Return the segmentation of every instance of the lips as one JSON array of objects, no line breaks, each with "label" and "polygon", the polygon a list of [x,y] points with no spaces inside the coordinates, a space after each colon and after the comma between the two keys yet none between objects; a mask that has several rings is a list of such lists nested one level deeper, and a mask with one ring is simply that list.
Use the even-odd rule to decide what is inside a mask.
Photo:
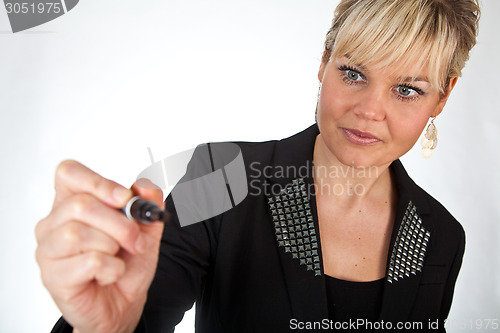
[{"label": "lips", "polygon": [[344,135],[348,141],[354,144],[362,146],[370,146],[382,142],[382,140],[381,140],[374,135],[368,132],[364,132],[356,129],[341,128],[344,134]]}]

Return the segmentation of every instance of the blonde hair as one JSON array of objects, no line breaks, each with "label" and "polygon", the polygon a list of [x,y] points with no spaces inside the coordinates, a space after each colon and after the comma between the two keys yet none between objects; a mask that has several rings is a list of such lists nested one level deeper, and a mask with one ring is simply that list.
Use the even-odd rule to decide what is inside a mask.
[{"label": "blonde hair", "polygon": [[378,69],[393,65],[405,72],[415,68],[420,71],[425,67],[428,72],[428,79],[432,85],[443,93],[451,78],[461,76],[461,72],[469,56],[469,52],[476,43],[480,11],[478,0],[342,0],[336,9],[331,28],[327,34],[322,62],[326,63],[333,58],[347,56],[352,64],[372,64]]}]

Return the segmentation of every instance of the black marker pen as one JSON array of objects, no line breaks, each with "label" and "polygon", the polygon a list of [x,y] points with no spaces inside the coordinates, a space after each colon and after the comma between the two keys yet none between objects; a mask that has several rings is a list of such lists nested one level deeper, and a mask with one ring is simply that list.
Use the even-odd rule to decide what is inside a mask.
[{"label": "black marker pen", "polygon": [[144,224],[149,224],[155,221],[159,221],[166,222],[170,220],[170,215],[167,211],[163,210],[155,203],[151,201],[145,200],[137,196],[135,196],[129,200],[125,207],[120,210],[131,220],[140,222]]}]

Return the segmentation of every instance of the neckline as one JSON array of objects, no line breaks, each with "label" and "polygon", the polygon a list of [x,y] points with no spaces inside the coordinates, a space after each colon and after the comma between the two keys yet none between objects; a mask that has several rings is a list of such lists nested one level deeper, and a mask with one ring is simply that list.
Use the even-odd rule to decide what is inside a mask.
[{"label": "neckline", "polygon": [[334,283],[349,287],[349,286],[354,287],[366,286],[366,287],[383,285],[384,282],[386,278],[385,276],[379,279],[371,281],[352,281],[340,279],[329,275],[325,275],[328,282],[328,280]]}]

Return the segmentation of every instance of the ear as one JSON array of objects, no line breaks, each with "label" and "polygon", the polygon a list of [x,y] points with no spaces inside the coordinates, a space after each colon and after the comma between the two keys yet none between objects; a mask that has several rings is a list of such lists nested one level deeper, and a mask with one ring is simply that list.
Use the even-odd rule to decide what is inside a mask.
[{"label": "ear", "polygon": [[319,69],[318,74],[318,78],[320,82],[321,83],[322,83],[324,75],[325,69],[327,64],[324,62],[322,62]]},{"label": "ear", "polygon": [[449,83],[444,93],[440,94],[439,101],[434,110],[431,116],[432,117],[437,117],[443,110],[450,95],[458,80],[458,77],[455,77],[451,78]]}]

